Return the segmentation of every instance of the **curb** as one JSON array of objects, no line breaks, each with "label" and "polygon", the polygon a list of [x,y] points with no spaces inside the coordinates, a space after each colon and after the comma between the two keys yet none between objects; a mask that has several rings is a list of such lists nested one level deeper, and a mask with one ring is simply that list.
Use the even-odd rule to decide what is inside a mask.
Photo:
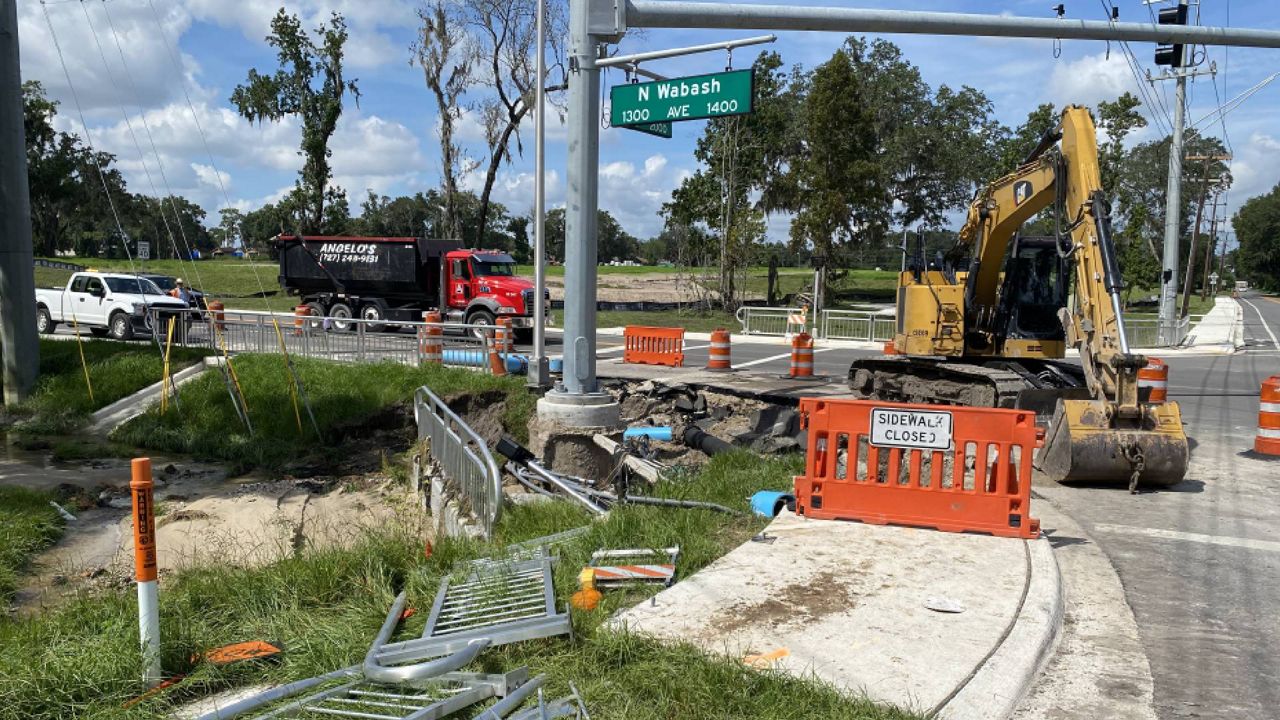
[{"label": "curb", "polygon": [[1030,576],[1025,599],[1006,636],[956,693],[934,713],[934,717],[950,720],[985,720],[1010,717],[1031,688],[1041,669],[1051,657],[1063,622],[1064,608],[1061,575],[1048,540],[1043,535],[1037,540],[1027,542]]},{"label": "curb", "polygon": [[[88,433],[104,437],[110,434],[115,428],[144,413],[158,398],[163,386],[163,380],[152,384],[97,411],[92,414]],[[196,363],[173,374],[172,379],[175,385],[180,387],[209,369],[216,367],[222,360],[215,356]]]}]

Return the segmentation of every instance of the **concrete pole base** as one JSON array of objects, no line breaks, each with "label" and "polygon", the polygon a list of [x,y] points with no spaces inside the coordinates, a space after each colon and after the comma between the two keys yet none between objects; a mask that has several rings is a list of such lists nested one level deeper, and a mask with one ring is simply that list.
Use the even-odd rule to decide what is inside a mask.
[{"label": "concrete pole base", "polygon": [[538,421],[551,422],[566,428],[616,428],[620,423],[620,404],[607,392],[575,394],[551,391],[537,402]]}]

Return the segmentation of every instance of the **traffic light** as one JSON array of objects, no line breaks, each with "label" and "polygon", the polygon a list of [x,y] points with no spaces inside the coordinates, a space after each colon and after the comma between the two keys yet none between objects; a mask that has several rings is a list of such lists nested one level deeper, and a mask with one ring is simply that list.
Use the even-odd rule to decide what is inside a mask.
[{"label": "traffic light", "polygon": [[[1184,66],[1184,44],[1173,44],[1171,45],[1158,45],[1155,52],[1155,64],[1178,68]],[[1183,26],[1187,24],[1188,6],[1183,3],[1175,7],[1160,10],[1158,14],[1158,25],[1176,25]]]}]

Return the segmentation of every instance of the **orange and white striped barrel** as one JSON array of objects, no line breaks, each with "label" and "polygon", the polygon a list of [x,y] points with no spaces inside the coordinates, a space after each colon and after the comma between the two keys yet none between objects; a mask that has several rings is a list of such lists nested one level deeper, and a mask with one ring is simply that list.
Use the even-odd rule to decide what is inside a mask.
[{"label": "orange and white striped barrel", "polygon": [[500,317],[496,319],[496,326],[495,333],[497,341],[497,347],[500,353],[511,353],[514,349],[514,331],[512,325],[512,321],[510,317]]},{"label": "orange and white striped barrel", "polygon": [[220,331],[225,330],[226,326],[225,305],[219,301],[209,301],[207,304],[207,309],[212,316],[215,324],[216,329]]},{"label": "orange and white striped barrel", "polygon": [[423,363],[434,364],[443,364],[443,330],[439,323],[441,323],[441,314],[436,311],[427,311],[422,314],[422,321],[428,324],[421,329],[420,342],[420,352]]},{"label": "orange and white striped barrel", "polygon": [[710,337],[708,362],[706,366],[706,370],[725,371],[732,370],[731,361],[731,350],[730,333],[724,328],[713,330]]},{"label": "orange and white striped barrel", "polygon": [[883,354],[888,355],[893,355],[897,354],[896,346],[895,341],[891,339],[885,342],[883,346]]},{"label": "orange and white striped barrel", "polygon": [[308,318],[311,316],[311,308],[307,305],[299,305],[295,307],[295,320],[294,324],[295,328],[294,335],[302,335]]},{"label": "orange and white striped barrel", "polygon": [[1158,358],[1148,358],[1147,366],[1139,370],[1137,376],[1140,396],[1144,388],[1149,390],[1148,402],[1152,404],[1162,404],[1166,402],[1169,371],[1168,365]]},{"label": "orange and white striped barrel", "polygon": [[505,361],[502,354],[499,352],[495,329],[486,333],[485,338],[485,342],[488,359],[488,363],[491,374],[495,376],[504,376],[507,374]]},{"label": "orange and white striped barrel", "polygon": [[813,376],[813,341],[811,336],[804,331],[796,335],[792,341],[792,347],[790,377],[795,378],[803,377],[807,378]]},{"label": "orange and white striped barrel", "polygon": [[1258,428],[1254,448],[1257,453],[1280,456],[1280,376],[1272,376],[1263,382],[1261,387]]}]

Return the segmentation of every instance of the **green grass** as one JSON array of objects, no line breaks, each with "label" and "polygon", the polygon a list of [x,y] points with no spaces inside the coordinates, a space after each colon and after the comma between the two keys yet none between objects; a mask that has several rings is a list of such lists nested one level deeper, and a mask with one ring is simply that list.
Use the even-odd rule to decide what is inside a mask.
[{"label": "green grass", "polygon": [[[44,493],[16,487],[0,487],[0,616],[3,616],[3,609],[10,603],[17,588],[17,577],[27,566],[32,556],[44,548],[54,543],[61,535],[63,522],[57,511],[48,504],[52,497]],[[4,694],[0,691],[0,703]]]},{"label": "green grass", "polygon": [[237,417],[221,372],[209,372],[182,387],[183,412],[160,413],[157,407],[114,431],[112,440],[159,451],[191,454],[200,459],[230,462],[237,470],[257,466],[271,469],[310,454],[331,452],[347,431],[358,432],[356,426],[385,408],[410,401],[416,388],[426,385],[443,398],[465,392],[497,390],[508,394],[503,427],[518,438],[527,438],[527,422],[536,401],[518,377],[499,378],[467,370],[437,367],[413,368],[393,363],[349,364],[294,357],[293,361],[323,437],[318,441],[303,404],[299,404],[303,430],[299,429],[290,390],[290,375],[280,355],[245,354],[234,357],[234,367],[247,404],[254,432],[249,435]]},{"label": "green grass", "polygon": [[[79,347],[75,341],[40,339],[40,378],[33,396],[17,408],[17,414],[29,416],[16,427],[21,432],[32,434],[66,434],[82,426],[91,413],[159,381],[163,370],[163,361],[156,347],[150,344],[130,344],[101,340],[84,340]],[[175,372],[209,353],[201,349],[173,348],[171,355],[171,372]],[[88,367],[88,384],[86,381],[84,365]],[[84,354],[83,366],[80,355],[81,347]],[[92,384],[92,397],[88,391]]]},{"label": "green grass", "polygon": [[[147,718],[163,715],[178,704],[220,690],[256,682],[301,679],[360,662],[397,590],[408,587],[409,605],[419,611],[401,630],[401,638],[419,634],[438,582],[459,561],[499,552],[502,544],[590,523],[578,507],[560,501],[511,508],[500,523],[494,544],[446,540],[435,543],[430,558],[424,558],[420,539],[393,526],[349,549],[312,549],[260,569],[205,568],[184,571],[162,579],[161,610],[164,666],[167,672],[192,672],[182,685],[126,711],[119,704],[141,691],[137,680],[136,607],[131,587],[84,596],[35,618],[0,622],[0,689],[4,717],[43,719],[72,717]],[[615,609],[641,601],[656,588],[609,591],[598,610],[574,613],[574,636],[512,644],[485,652],[475,669],[501,673],[527,663],[532,674],[547,673],[549,698],[561,695],[572,681],[581,690],[594,717],[642,720],[666,718],[905,718],[911,715],[842,696],[832,688],[775,673],[750,670],[733,660],[710,658],[689,645],[666,646],[651,640],[604,630],[601,625]],[[555,580],[560,604],[576,590],[576,573],[595,548],[681,545],[680,574],[688,576],[759,530],[764,521],[744,515],[735,517],[701,510],[623,507],[591,526],[590,533],[560,547]],[[759,489],[788,487],[799,460],[766,460],[740,453],[716,458],[698,475],[658,487],[661,494],[720,502],[745,511],[749,494]],[[280,665],[233,665],[222,670],[192,663],[191,656],[207,648],[254,638],[282,640],[287,650]]]}]

